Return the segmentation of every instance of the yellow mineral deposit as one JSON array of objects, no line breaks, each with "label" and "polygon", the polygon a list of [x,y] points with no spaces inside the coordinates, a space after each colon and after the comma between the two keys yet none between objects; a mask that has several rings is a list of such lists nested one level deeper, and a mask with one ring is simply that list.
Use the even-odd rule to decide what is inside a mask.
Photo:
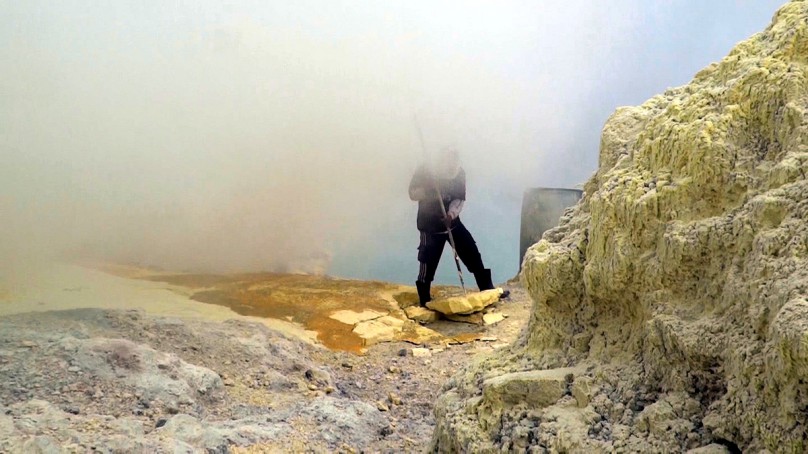
[{"label": "yellow mineral deposit", "polygon": [[[338,279],[322,276],[295,274],[263,273],[222,275],[214,274],[182,274],[114,264],[86,264],[82,265],[52,264],[13,282],[0,282],[0,315],[24,312],[86,308],[135,309],[162,316],[186,317],[219,321],[242,317],[250,319],[309,342],[318,342],[330,349],[361,353],[369,346],[380,342],[403,341],[420,344],[443,340],[442,334],[419,324],[438,320],[438,313],[417,306],[417,296],[413,288],[389,283]],[[449,295],[450,288],[438,287],[436,294]]]},{"label": "yellow mineral deposit", "polygon": [[[251,317],[247,314],[242,315],[222,305],[200,303],[189,298],[196,290],[192,288],[158,282],[155,276],[160,276],[159,272],[142,268],[113,265],[82,266],[62,263],[54,263],[11,276],[3,276],[0,288],[5,289],[6,298],[0,298],[0,316],[35,311],[65,310],[87,308],[139,310],[152,314],[169,317],[178,317],[222,321],[234,318],[243,318],[259,322],[269,327],[311,343],[316,340],[317,333],[300,325],[281,318]],[[194,285],[215,285],[221,278],[207,282],[196,280]]]},{"label": "yellow mineral deposit", "polygon": [[458,314],[465,315],[479,312],[498,301],[503,292],[500,287],[495,289],[487,290],[480,292],[475,292],[469,293],[463,296],[453,296],[445,298],[437,298],[427,304],[428,308],[441,313],[448,315]]},{"label": "yellow mineral deposit", "polygon": [[[187,274],[144,276],[140,278],[163,282],[192,289],[191,300],[228,307],[238,314],[281,320],[289,320],[316,334],[317,340],[328,348],[360,353],[367,345],[397,339],[408,331],[406,325],[410,322],[406,318],[389,315],[391,311],[399,307],[385,295],[401,293],[406,287],[388,283],[337,279],[323,276],[296,274],[258,273],[233,275]],[[410,335],[416,330],[411,328]]]},{"label": "yellow mineral deposit", "polygon": [[[545,450],[552,452],[680,452],[705,446],[700,452],[805,452],[806,448],[808,301],[808,120],[808,1],[792,1],[780,9],[768,29],[737,45],[727,57],[699,72],[688,86],[671,89],[640,106],[619,108],[607,121],[602,134],[599,169],[586,185],[583,199],[557,229],[527,251],[520,276],[534,302],[528,328],[519,341],[457,375],[436,404],[437,426],[430,452],[510,452],[528,443],[531,430],[514,423],[525,416],[525,401]],[[577,405],[562,396],[571,386]]]}]

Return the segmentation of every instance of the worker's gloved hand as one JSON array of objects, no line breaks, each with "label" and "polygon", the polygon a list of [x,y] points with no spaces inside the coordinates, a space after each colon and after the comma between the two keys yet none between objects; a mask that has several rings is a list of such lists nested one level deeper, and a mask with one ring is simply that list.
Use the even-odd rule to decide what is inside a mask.
[{"label": "worker's gloved hand", "polygon": [[454,218],[451,213],[447,213],[447,214],[443,219],[444,223],[447,228],[447,229],[451,228],[451,224]]}]

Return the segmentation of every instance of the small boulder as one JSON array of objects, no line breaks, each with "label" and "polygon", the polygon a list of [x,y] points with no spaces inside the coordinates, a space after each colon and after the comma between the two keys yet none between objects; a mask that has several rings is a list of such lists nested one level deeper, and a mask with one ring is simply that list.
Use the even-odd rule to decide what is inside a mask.
[{"label": "small boulder", "polygon": [[306,379],[308,381],[319,386],[326,386],[331,384],[332,380],[330,374],[324,370],[317,368],[309,368],[304,372],[304,376]]},{"label": "small boulder", "polygon": [[495,289],[487,290],[480,292],[470,293],[465,296],[458,296],[430,301],[427,305],[428,308],[442,313],[447,315],[456,314],[469,314],[480,311],[500,300],[503,291],[500,287]]},{"label": "small boulder", "polygon": [[423,307],[416,306],[405,307],[404,312],[408,318],[415,321],[427,323],[431,323],[437,321],[439,316],[437,312],[428,309]]},{"label": "small boulder", "polygon": [[554,404],[566,393],[568,376],[576,372],[576,368],[560,368],[556,369],[528,371],[506,374],[483,381],[483,397],[489,403],[494,405],[525,403],[532,407],[543,408]]},{"label": "small boulder", "polygon": [[379,318],[358,323],[354,328],[352,332],[364,339],[366,345],[373,345],[382,342],[388,342],[394,340],[397,334],[401,331],[405,321],[391,316],[384,316]]},{"label": "small boulder", "polygon": [[667,422],[676,419],[676,415],[672,406],[666,400],[661,400],[644,408],[638,417],[637,424],[637,428],[643,432],[649,432],[655,435],[662,434],[668,430]]},{"label": "small boulder", "polygon": [[505,319],[504,315],[500,312],[491,312],[483,315],[483,323],[486,325],[491,325],[499,322]]},{"label": "small boulder", "polygon": [[572,387],[572,394],[576,401],[578,407],[582,408],[587,406],[591,400],[595,390],[592,384],[592,378],[584,376],[575,378]]}]

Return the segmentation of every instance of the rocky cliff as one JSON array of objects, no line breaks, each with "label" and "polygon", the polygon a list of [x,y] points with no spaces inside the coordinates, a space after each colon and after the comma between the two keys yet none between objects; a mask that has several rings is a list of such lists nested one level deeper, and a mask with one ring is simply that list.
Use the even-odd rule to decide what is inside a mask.
[{"label": "rocky cliff", "polygon": [[727,57],[699,72],[689,85],[668,91],[637,107],[619,108],[604,125],[598,171],[586,185],[583,200],[563,217],[559,227],[546,233],[526,254],[521,277],[534,301],[531,319],[521,339],[507,354],[481,358],[446,383],[436,409],[438,424],[432,444],[435,451],[623,452],[734,451],[804,452],[808,447],[808,181],[808,1],[792,1],[779,10],[768,29],[737,45]]}]

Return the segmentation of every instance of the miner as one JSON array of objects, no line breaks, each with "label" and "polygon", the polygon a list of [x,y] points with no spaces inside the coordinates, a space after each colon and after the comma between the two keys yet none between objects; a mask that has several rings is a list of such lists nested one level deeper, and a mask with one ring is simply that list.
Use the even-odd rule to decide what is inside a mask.
[{"label": "miner", "polygon": [[485,268],[474,238],[461,221],[459,217],[464,205],[466,197],[465,173],[461,165],[458,151],[451,147],[441,151],[433,167],[425,163],[416,169],[409,186],[410,199],[418,202],[417,227],[420,233],[420,242],[418,248],[418,259],[420,266],[416,284],[419,299],[422,306],[431,300],[430,287],[440,260],[445,244],[452,237],[457,255],[466,267],[475,277],[478,288],[482,291],[494,288],[490,269]]}]

